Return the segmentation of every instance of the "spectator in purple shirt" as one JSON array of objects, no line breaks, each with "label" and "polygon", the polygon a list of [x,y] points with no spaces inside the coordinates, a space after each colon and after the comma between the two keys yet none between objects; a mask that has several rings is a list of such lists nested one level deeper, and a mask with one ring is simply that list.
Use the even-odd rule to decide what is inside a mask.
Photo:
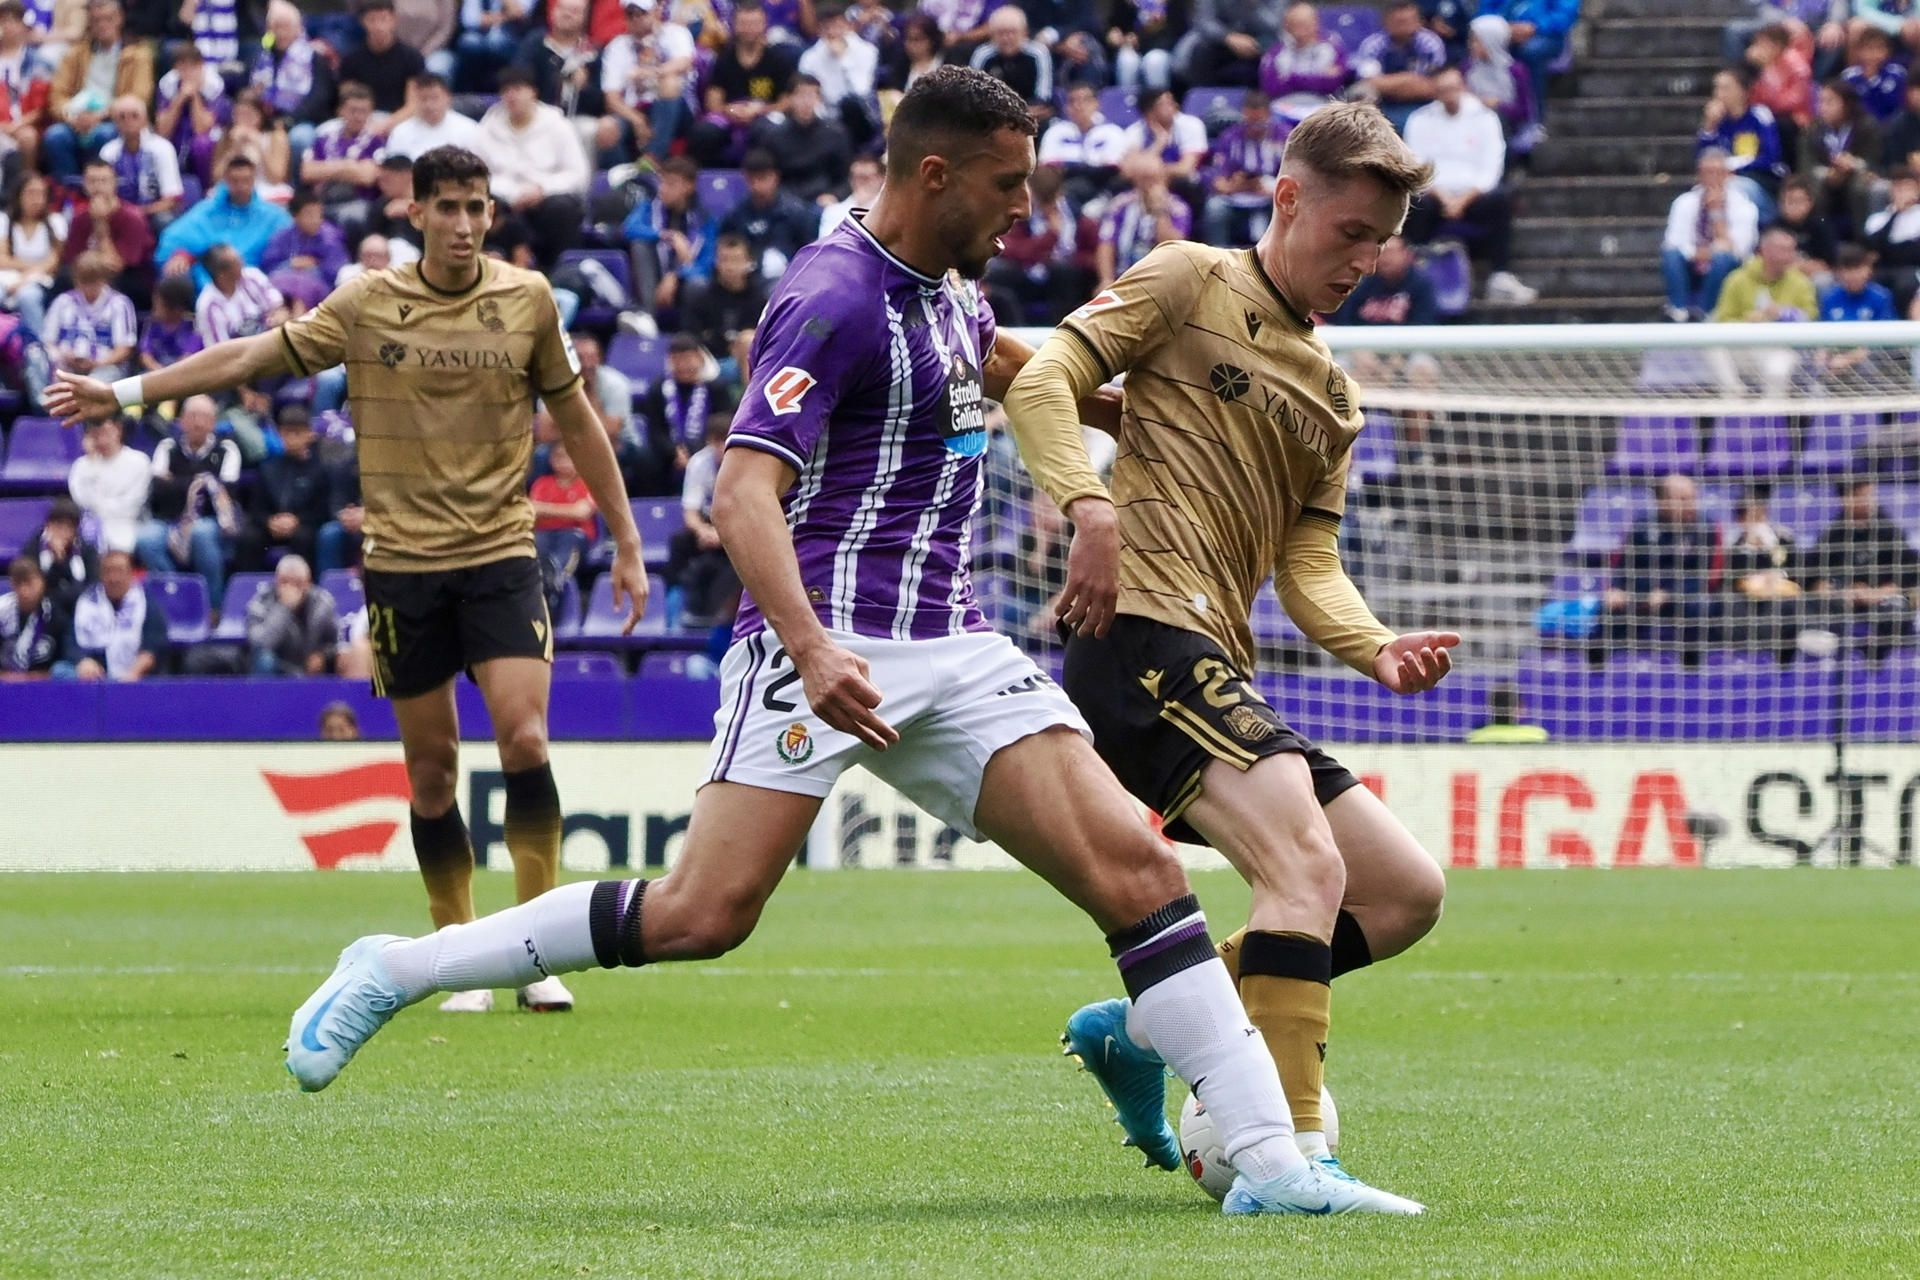
[{"label": "spectator in purple shirt", "polygon": [[164,368],[200,351],[205,346],[195,324],[194,308],[196,297],[191,278],[182,275],[163,278],[154,288],[152,313],[138,346],[138,361],[143,372],[152,372]]},{"label": "spectator in purple shirt", "polygon": [[1854,90],[1861,104],[1879,125],[1885,126],[1897,116],[1903,105],[1907,68],[1891,60],[1892,46],[1890,38],[1877,28],[1868,27],[1858,33],[1853,42],[1854,62],[1841,73],[1841,80]]},{"label": "spectator in purple shirt", "polygon": [[318,190],[329,221],[358,227],[368,219],[377,190],[379,163],[384,151],[385,137],[373,130],[374,95],[366,86],[350,82],[341,85],[338,117],[320,126],[300,167],[301,182]]},{"label": "spectator in purple shirt", "polygon": [[207,64],[195,45],[183,42],[175,52],[171,69],[158,82],[153,132],[174,145],[182,170],[196,176],[204,188],[212,185],[212,160],[219,133],[229,117],[231,105],[225,94],[224,80],[217,69]]},{"label": "spectator in purple shirt", "polygon": [[292,224],[275,233],[264,250],[261,265],[272,283],[290,302],[297,301],[307,307],[315,306],[331,292],[339,272],[348,260],[342,228],[326,219],[324,205],[316,194],[304,190],[291,201]]},{"label": "spectator in purple shirt", "polygon": [[1260,63],[1259,86],[1280,111],[1297,119],[1315,106],[1338,95],[1351,78],[1346,51],[1337,36],[1321,31],[1316,7],[1302,0],[1286,10],[1281,38],[1266,53]]},{"label": "spectator in purple shirt", "polygon": [[1356,80],[1370,94],[1397,129],[1403,130],[1408,116],[1435,97],[1431,76],[1447,63],[1444,41],[1423,25],[1420,9],[1415,0],[1393,0],[1384,11],[1382,30],[1367,37],[1357,49],[1351,66]]},{"label": "spectator in purple shirt", "polygon": [[1266,93],[1254,88],[1242,100],[1242,120],[1222,132],[1212,145],[1203,172],[1209,187],[1204,208],[1205,241],[1218,246],[1253,244],[1265,230],[1271,216],[1273,182],[1279,172],[1286,139],[1292,128],[1292,122],[1272,115]]},{"label": "spectator in purple shirt", "polygon": [[1759,207],[1763,224],[1771,220],[1780,182],[1787,169],[1782,157],[1780,134],[1771,111],[1751,101],[1751,72],[1743,68],[1726,68],[1715,74],[1713,94],[1703,110],[1701,126],[1696,139],[1696,155],[1715,149],[1727,152],[1730,168]]},{"label": "spectator in purple shirt", "polygon": [[269,41],[252,64],[251,82],[275,111],[289,119],[289,141],[297,153],[310,145],[319,124],[329,118],[334,94],[331,68],[314,42],[306,37],[300,11],[288,0],[273,0],[268,9]]},{"label": "spectator in purple shirt", "polygon": [[1096,250],[1098,279],[1096,292],[1105,289],[1162,241],[1187,238],[1192,230],[1192,208],[1169,188],[1166,164],[1152,152],[1139,152],[1126,159],[1121,170],[1134,186],[1111,201],[1099,226],[1099,243]]}]

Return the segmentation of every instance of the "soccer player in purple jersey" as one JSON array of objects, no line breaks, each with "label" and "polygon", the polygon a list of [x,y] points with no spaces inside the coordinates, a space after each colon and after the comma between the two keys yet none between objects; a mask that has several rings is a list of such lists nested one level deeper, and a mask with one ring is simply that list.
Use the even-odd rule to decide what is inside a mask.
[{"label": "soccer player in purple jersey", "polygon": [[[1130,1019],[1105,1053],[1157,1055],[1201,1090],[1240,1176],[1226,1212],[1419,1212],[1419,1206],[1330,1175],[1298,1153],[1277,1072],[1243,1010],[1180,868],[1093,752],[1084,720],[1050,679],[980,617],[968,577],[967,525],[981,485],[982,398],[1000,398],[1032,350],[997,331],[975,285],[999,247],[998,236],[1027,214],[1035,128],[1022,98],[986,74],[950,66],[921,78],[890,123],[887,182],[874,207],[795,256],[756,332],[751,378],[719,471],[712,515],[749,595],[725,664],[709,781],[700,788],[679,862],[660,880],[581,882],[527,904],[419,939],[373,936],[349,945],[332,977],[293,1015],[287,1065],[306,1090],[323,1089],[395,1010],[438,991],[507,985],[580,969],[717,957],[745,940],[840,773],[859,763],[959,830],[995,841],[1082,907],[1103,930],[1132,1000]],[[1082,601],[1079,616],[1103,622],[1112,599]]]}]

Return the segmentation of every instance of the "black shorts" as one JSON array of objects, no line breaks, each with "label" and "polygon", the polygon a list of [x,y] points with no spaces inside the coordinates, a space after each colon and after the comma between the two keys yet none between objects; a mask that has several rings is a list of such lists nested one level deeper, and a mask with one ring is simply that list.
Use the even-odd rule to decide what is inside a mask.
[{"label": "black shorts", "polygon": [[380,697],[400,700],[429,692],[461,672],[491,659],[522,656],[552,662],[553,636],[538,560],[532,556],[516,556],[460,569],[425,572],[364,572],[369,637],[374,657],[373,692]]},{"label": "black shorts", "polygon": [[1096,749],[1127,790],[1161,815],[1170,838],[1199,845],[1207,842],[1179,817],[1199,793],[1201,773],[1212,760],[1222,760],[1244,770],[1263,757],[1290,752],[1302,753],[1310,769],[1316,798],[1323,806],[1359,782],[1354,774],[1281,720],[1217,643],[1199,633],[1138,616],[1119,615],[1104,639],[1068,637],[1062,685],[1094,731]]}]

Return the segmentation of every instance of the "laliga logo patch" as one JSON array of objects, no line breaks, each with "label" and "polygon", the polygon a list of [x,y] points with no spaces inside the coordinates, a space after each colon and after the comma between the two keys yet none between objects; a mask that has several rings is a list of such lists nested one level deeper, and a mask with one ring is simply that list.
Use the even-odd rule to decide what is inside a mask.
[{"label": "laliga logo patch", "polygon": [[814,752],[815,745],[806,726],[796,721],[782,731],[776,741],[776,751],[783,762],[790,764],[800,764],[809,760]]},{"label": "laliga logo patch", "polygon": [[1079,308],[1074,315],[1089,315],[1119,305],[1121,301],[1112,290],[1104,290]]},{"label": "laliga logo patch", "polygon": [[805,370],[796,366],[786,366],[779,370],[764,386],[763,392],[771,412],[778,417],[798,413],[801,409],[804,396],[817,382],[816,378]]}]

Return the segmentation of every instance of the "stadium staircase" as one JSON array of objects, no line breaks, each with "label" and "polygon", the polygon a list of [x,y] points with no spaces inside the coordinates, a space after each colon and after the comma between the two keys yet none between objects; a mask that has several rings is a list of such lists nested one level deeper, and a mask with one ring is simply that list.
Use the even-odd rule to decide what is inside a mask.
[{"label": "stadium staircase", "polygon": [[1555,80],[1549,111],[1549,136],[1538,148],[1520,191],[1513,271],[1542,294],[1537,304],[1523,308],[1475,305],[1470,320],[1499,323],[1651,321],[1659,319],[1662,295],[1657,256],[1669,204],[1692,183],[1693,136],[1720,59],[1722,32],[1728,20],[1750,12],[1743,0],[1588,0],[1575,35],[1573,69]]}]

